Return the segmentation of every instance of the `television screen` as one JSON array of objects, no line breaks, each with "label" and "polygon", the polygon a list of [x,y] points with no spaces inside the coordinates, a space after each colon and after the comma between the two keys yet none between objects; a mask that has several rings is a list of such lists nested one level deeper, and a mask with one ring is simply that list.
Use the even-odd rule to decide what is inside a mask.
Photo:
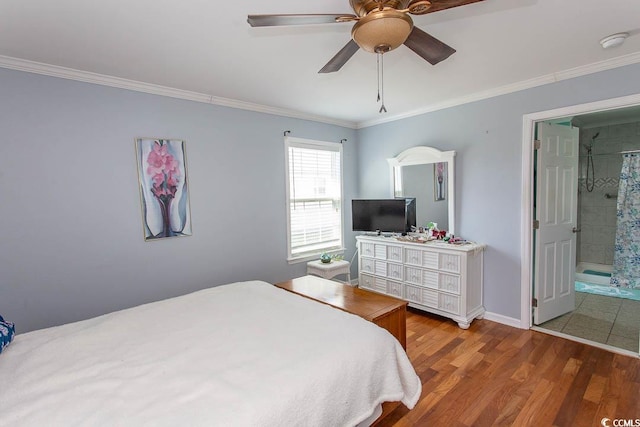
[{"label": "television screen", "polygon": [[408,232],[412,231],[412,226],[415,230],[417,224],[416,205],[416,198],[405,198],[406,206],[406,231]]},{"label": "television screen", "polygon": [[[399,198],[397,199],[366,199],[352,200],[352,225],[353,231],[376,231],[392,233],[403,233],[410,230],[410,226],[415,224],[415,199],[409,199]],[[408,211],[411,211],[409,200],[413,200],[413,218],[410,218],[412,214],[407,215]],[[408,223],[413,220],[413,224]]]}]

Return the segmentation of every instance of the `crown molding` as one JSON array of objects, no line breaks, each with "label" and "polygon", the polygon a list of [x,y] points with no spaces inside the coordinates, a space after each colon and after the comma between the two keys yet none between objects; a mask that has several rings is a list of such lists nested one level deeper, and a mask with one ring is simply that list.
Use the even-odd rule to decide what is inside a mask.
[{"label": "crown molding", "polygon": [[0,55],[0,68],[4,68],[88,83],[140,92],[221,106],[286,117],[307,120],[356,129],[358,124],[353,122],[304,113],[297,111],[247,102],[164,86],[111,76],[28,60]]},{"label": "crown molding", "polygon": [[116,77],[59,66],[0,55],[0,68],[10,69],[123,89],[239,109],[335,125],[353,129],[358,129],[395,121],[465,104],[569,79],[612,69],[640,62],[640,52],[638,52],[534,78],[452,99],[444,102],[431,105],[405,113],[374,120],[359,122],[354,122],[305,113],[297,111],[225,98],[212,95]]},{"label": "crown molding", "polygon": [[358,129],[412,117],[435,111],[486,99],[519,91],[544,85],[620,67],[635,64],[640,62],[640,52],[622,56],[598,62],[553,73],[508,85],[502,86],[456,98],[450,100],[442,103],[434,104],[415,110],[405,113],[388,117],[358,123]]}]

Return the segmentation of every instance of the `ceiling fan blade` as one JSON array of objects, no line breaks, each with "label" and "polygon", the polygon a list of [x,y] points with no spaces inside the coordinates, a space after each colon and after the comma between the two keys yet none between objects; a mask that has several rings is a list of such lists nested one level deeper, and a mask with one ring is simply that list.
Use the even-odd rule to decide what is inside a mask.
[{"label": "ceiling fan blade", "polygon": [[253,27],[277,26],[300,25],[321,24],[343,22],[357,19],[356,15],[350,14],[282,14],[280,15],[248,15],[247,22]]},{"label": "ceiling fan blade", "polygon": [[338,71],[359,49],[359,47],[355,41],[352,39],[317,73],[329,73]]},{"label": "ceiling fan blade", "polygon": [[412,31],[404,44],[413,51],[433,65],[437,64],[456,52],[456,50],[437,39],[425,32],[414,26]]},{"label": "ceiling fan blade", "polygon": [[[439,0],[437,1],[431,1],[431,4],[426,13],[431,13],[455,7],[463,6],[469,4],[477,2],[484,1],[485,0]],[[414,3],[416,3],[420,0],[413,0],[409,5],[409,7]]]}]

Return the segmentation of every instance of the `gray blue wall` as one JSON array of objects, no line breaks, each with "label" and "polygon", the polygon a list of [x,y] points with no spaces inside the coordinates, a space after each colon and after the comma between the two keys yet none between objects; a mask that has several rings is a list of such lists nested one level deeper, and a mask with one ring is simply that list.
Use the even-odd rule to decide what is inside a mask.
[{"label": "gray blue wall", "polygon": [[[0,228],[0,313],[18,324],[19,332],[59,324],[232,281],[258,279],[275,282],[304,274],[305,264],[286,264],[283,130],[291,130],[293,136],[332,141],[348,138],[344,148],[346,259],[352,259],[355,238],[350,230],[350,199],[356,197],[388,197],[391,193],[387,160],[410,147],[422,144],[456,152],[456,202],[457,234],[489,245],[485,257],[485,305],[490,312],[517,319],[520,314],[520,243],[522,114],[632,94],[640,93],[640,65],[633,65],[359,130],[139,93],[8,70],[0,69]],[[142,136],[186,139],[193,229],[193,236],[148,243],[143,242],[133,140]]]},{"label": "gray blue wall", "polygon": [[[344,149],[345,195],[350,200],[357,190],[356,130],[341,127],[134,92],[15,71],[0,69],[0,310],[0,314],[16,322],[19,332],[68,322],[233,281],[257,279],[275,282],[305,274],[305,264],[289,265],[286,260],[285,176],[283,130],[291,130],[292,136],[337,142],[346,137]],[[134,144],[135,136],[178,138],[186,140],[193,236],[150,242],[143,241]],[[350,219],[350,204],[344,214]],[[355,238],[347,233],[349,243]]]},{"label": "gray blue wall", "polygon": [[407,148],[418,145],[432,146],[442,150],[456,150],[456,234],[488,245],[484,260],[485,307],[490,312],[516,319],[520,318],[521,239],[520,234],[522,183],[522,126],[524,114],[640,93],[640,65],[632,65],[459,106],[397,121],[361,129],[359,133],[359,161],[360,197],[382,197],[390,193],[386,158],[393,157]]}]

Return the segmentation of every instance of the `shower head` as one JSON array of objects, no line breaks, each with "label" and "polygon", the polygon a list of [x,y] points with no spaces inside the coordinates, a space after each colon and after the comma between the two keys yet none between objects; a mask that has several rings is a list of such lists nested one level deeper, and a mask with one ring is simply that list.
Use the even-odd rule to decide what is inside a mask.
[{"label": "shower head", "polygon": [[584,148],[590,153],[593,147],[593,145],[595,141],[598,137],[599,136],[599,132],[596,132],[592,137],[588,144],[587,143],[583,144]]}]

